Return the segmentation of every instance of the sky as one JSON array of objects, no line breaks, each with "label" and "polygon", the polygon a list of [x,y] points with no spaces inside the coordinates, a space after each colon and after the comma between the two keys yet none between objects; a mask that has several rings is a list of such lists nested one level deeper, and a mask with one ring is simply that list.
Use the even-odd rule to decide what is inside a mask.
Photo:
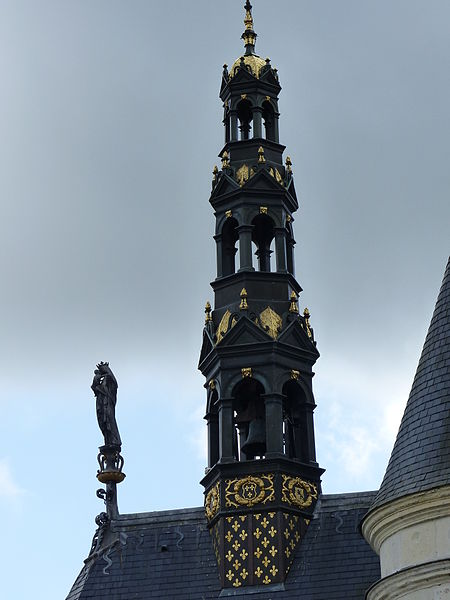
[{"label": "sky", "polygon": [[[212,169],[223,144],[222,106],[218,97],[223,63],[231,64],[242,53],[243,1],[70,0],[0,0],[0,250],[0,508],[3,520],[1,599],[60,600],[66,596],[89,550],[102,502],[96,497],[97,448],[102,442],[90,386],[96,362],[108,359],[119,383],[117,414],[127,477],[118,490],[121,513],[199,506],[204,501],[199,483],[205,468],[205,384],[197,369],[206,300],[213,300],[209,282],[215,278],[214,217],[209,201]],[[300,207],[295,220],[297,278],[304,289],[299,306],[309,308],[320,355],[314,380],[316,443],[325,494],[378,488],[387,464],[437,296],[449,252],[450,126],[450,4],[445,0],[253,0],[258,52],[280,70],[280,138],[292,160]]]}]

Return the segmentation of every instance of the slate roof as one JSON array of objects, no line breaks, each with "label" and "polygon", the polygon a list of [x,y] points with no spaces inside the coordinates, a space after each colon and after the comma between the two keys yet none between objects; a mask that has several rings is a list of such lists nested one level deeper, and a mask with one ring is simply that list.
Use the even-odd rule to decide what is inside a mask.
[{"label": "slate roof", "polygon": [[450,484],[450,258],[449,258],[442,284],[409,397],[396,440],[384,478],[372,508],[374,508],[405,495],[428,490],[434,487]]},{"label": "slate roof", "polygon": [[[113,600],[145,600],[153,598],[178,600],[208,600],[218,598],[221,591],[219,583],[217,566],[202,507],[180,510],[123,515],[112,523],[99,555],[86,563],[66,600],[108,599]],[[363,600],[365,592],[380,576],[379,559],[358,532],[358,523],[374,499],[376,492],[321,496],[306,535],[297,549],[293,564],[285,584],[270,590],[266,588],[255,595],[258,600],[281,600],[297,598],[304,600]],[[252,595],[253,588],[232,589],[233,597]]]}]

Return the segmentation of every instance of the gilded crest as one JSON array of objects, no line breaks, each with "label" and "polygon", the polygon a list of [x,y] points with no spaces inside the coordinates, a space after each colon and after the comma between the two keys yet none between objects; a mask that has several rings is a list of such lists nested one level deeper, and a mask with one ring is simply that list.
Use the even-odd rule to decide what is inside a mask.
[{"label": "gilded crest", "polygon": [[318,497],[318,492],[317,487],[314,483],[305,481],[298,477],[289,477],[283,474],[282,495],[282,501],[302,509],[309,508]]},{"label": "gilded crest", "polygon": [[282,319],[269,305],[260,315],[259,319],[261,327],[265,331],[274,339],[276,339],[281,330],[282,326]]},{"label": "gilded crest", "polygon": [[210,489],[206,496],[205,501],[205,512],[208,522],[212,520],[219,510],[220,506],[220,481],[214,487]]},{"label": "gilded crest", "polygon": [[274,475],[268,474],[269,475],[249,476],[240,479],[226,480],[225,495],[225,503],[226,507],[231,507],[246,506],[251,507],[259,503],[266,503],[274,500],[274,487],[273,483]]}]

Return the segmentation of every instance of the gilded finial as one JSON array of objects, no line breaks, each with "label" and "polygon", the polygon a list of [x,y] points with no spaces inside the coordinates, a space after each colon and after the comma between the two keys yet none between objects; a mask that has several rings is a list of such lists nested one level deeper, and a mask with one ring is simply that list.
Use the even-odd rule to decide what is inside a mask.
[{"label": "gilded finial", "polygon": [[310,317],[310,313],[308,309],[308,308],[305,307],[303,314],[305,322],[306,329],[308,337],[312,339],[312,331],[310,325],[309,319]]},{"label": "gilded finial", "polygon": [[292,313],[298,314],[298,310],[297,299],[298,299],[297,295],[293,290],[290,297],[290,305],[289,312]]},{"label": "gilded finial", "polygon": [[245,23],[246,30],[253,30],[253,26],[252,7],[251,3],[247,0],[245,5],[244,6],[244,7],[246,11],[246,15],[244,21],[244,25]]},{"label": "gilded finial", "polygon": [[215,165],[213,169],[213,182],[215,182],[217,180],[219,172],[217,165]]},{"label": "gilded finial", "polygon": [[257,35],[253,28],[254,26],[252,12],[252,7],[251,3],[247,0],[244,6],[245,11],[246,11],[244,20],[245,30],[241,37],[244,41],[244,44],[246,48],[246,54],[248,55],[253,54],[255,44]]},{"label": "gilded finial", "polygon": [[265,163],[266,161],[264,154],[264,149],[261,145],[258,149],[258,162],[261,163]]},{"label": "gilded finial", "polygon": [[286,169],[288,173],[292,173],[292,162],[290,157],[288,155],[286,158]]},{"label": "gilded finial", "polygon": [[224,151],[221,158],[222,164],[222,169],[225,169],[229,167],[230,166],[229,161],[229,156],[227,151]]},{"label": "gilded finial", "polygon": [[205,324],[212,321],[211,310],[211,304],[207,300],[205,307]]},{"label": "gilded finial", "polygon": [[248,309],[247,296],[247,292],[245,288],[244,287],[241,291],[240,296],[241,300],[239,308],[241,309],[239,310],[246,310]]}]

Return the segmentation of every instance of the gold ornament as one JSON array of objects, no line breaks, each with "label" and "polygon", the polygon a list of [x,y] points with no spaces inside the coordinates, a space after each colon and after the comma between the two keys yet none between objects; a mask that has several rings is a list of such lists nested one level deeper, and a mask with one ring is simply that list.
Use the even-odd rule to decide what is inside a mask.
[{"label": "gold ornament", "polygon": [[276,339],[281,330],[282,326],[282,318],[269,306],[260,314],[259,318],[261,327],[267,333],[274,339]]},{"label": "gold ornament", "polygon": [[261,145],[258,149],[258,162],[261,163],[265,163],[266,161],[264,154],[264,149]]},{"label": "gold ornament", "polygon": [[211,310],[211,305],[208,300],[205,305],[205,323],[207,323],[212,321]]},{"label": "gold ornament", "polygon": [[310,339],[312,339],[312,331],[310,325],[309,319],[310,317],[310,313],[308,309],[308,308],[305,307],[303,314],[304,317],[307,334]]},{"label": "gold ornament", "polygon": [[298,310],[297,299],[298,299],[297,295],[293,290],[290,297],[290,305],[289,312],[293,313],[298,314]]},{"label": "gold ornament", "polygon": [[244,287],[241,291],[240,296],[241,299],[239,308],[241,309],[239,310],[246,310],[248,309],[247,296],[247,292],[245,288]]}]

